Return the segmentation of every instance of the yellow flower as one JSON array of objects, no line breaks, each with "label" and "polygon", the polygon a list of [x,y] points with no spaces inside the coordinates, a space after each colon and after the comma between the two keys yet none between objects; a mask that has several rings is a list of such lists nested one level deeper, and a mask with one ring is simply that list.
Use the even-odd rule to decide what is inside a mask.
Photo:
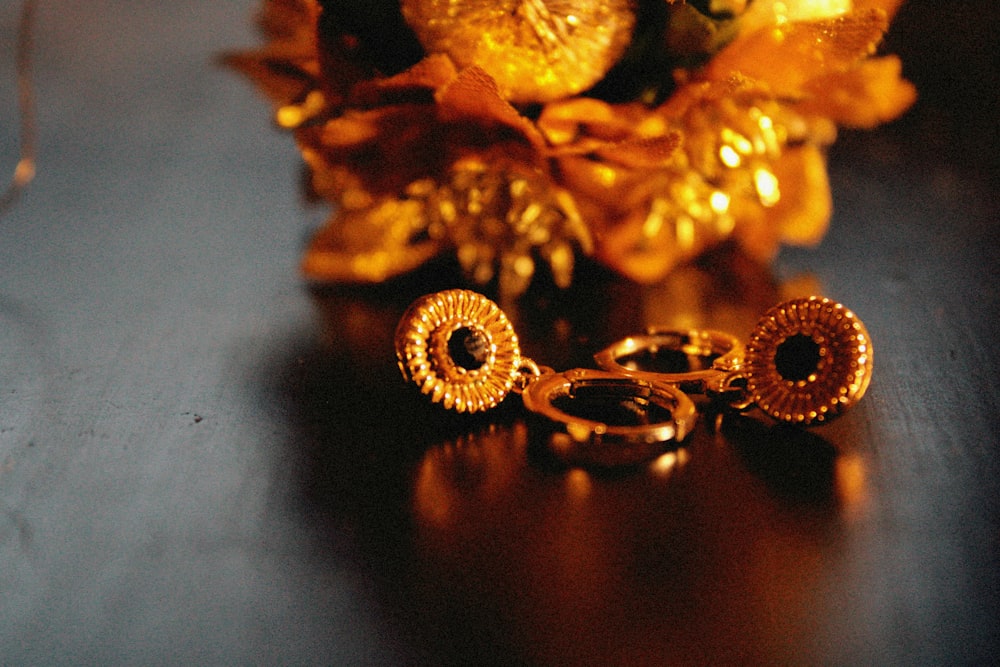
[{"label": "yellow flower", "polygon": [[268,42],[258,51],[230,56],[229,62],[247,73],[275,101],[277,123],[293,131],[310,173],[311,192],[336,207],[305,253],[302,265],[307,278],[320,281],[382,281],[413,269],[441,253],[453,253],[470,279],[514,295],[524,290],[539,265],[547,266],[558,285],[569,285],[576,256],[587,255],[638,282],[658,281],[675,267],[724,242],[734,242],[752,256],[766,262],[783,243],[814,244],[824,236],[832,207],[823,149],[835,139],[837,126],[871,127],[900,115],[916,98],[912,85],[902,79],[899,58],[874,56],[898,0],[711,0],[695,3],[664,0],[602,0],[568,3],[563,0],[446,1],[266,0],[260,21]]}]

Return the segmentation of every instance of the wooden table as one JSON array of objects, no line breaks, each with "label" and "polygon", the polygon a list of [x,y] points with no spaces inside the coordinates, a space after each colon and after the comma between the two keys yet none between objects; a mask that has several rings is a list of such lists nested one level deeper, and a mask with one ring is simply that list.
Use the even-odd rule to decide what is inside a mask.
[{"label": "wooden table", "polygon": [[[830,155],[836,211],[828,237],[818,249],[785,251],[769,270],[726,253],[643,290],[585,268],[569,293],[535,289],[511,310],[527,354],[555,367],[583,364],[601,345],[648,323],[718,326],[746,334],[759,314],[783,295],[818,290],[849,305],[866,322],[875,343],[875,378],[862,404],[831,425],[806,431],[774,428],[754,419],[704,420],[677,454],[628,474],[600,475],[561,468],[540,456],[516,403],[471,421],[434,410],[400,381],[392,355],[392,328],[411,297],[456,283],[449,273],[425,271],[382,289],[309,290],[294,270],[306,229],[324,214],[301,204],[295,188],[299,159],[289,138],[270,128],[265,105],[243,80],[212,65],[215,52],[252,44],[252,2],[133,2],[127,11],[107,0],[68,6],[40,3],[36,68],[42,144],[39,176],[0,227],[0,664],[562,664],[987,664],[1000,648],[1000,438],[998,434],[998,123],[995,3],[910,3],[901,14],[888,41],[923,94],[906,119],[874,132],[844,132]],[[0,72],[3,156],[10,164],[16,143],[12,71]],[[0,9],[7,53],[17,11]]]}]

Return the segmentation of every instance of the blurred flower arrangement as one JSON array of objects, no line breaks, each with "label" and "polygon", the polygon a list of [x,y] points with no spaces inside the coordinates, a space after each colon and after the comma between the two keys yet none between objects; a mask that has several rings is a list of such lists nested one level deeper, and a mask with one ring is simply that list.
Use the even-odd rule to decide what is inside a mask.
[{"label": "blurred flower arrangement", "polygon": [[481,285],[494,281],[499,292],[514,296],[526,288],[541,263],[561,287],[571,284],[575,259],[584,254],[637,282],[656,282],[677,266],[727,241],[766,263],[782,244],[814,244],[824,236],[832,208],[823,149],[835,140],[837,126],[871,127],[899,116],[916,99],[913,87],[902,78],[899,58],[875,53],[901,0],[265,0],[259,20],[267,43],[257,50],[229,55],[227,62],[248,75],[274,101],[278,126],[292,130],[308,169],[310,193],[335,205],[330,219],[314,236],[302,259],[305,276],[314,281],[380,282],[412,270],[442,253],[453,253],[470,280]]}]

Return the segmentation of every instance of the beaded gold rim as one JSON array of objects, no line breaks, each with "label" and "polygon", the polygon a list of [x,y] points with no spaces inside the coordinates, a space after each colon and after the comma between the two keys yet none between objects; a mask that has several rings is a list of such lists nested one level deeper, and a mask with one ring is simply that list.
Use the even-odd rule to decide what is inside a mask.
[{"label": "beaded gold rim", "polygon": [[508,318],[494,302],[475,292],[457,289],[427,295],[414,302],[402,317],[396,331],[395,343],[399,367],[404,377],[415,384],[434,402],[459,412],[478,412],[497,406],[513,388],[522,363],[517,336]]},{"label": "beaded gold rim", "polygon": [[840,414],[859,400],[867,389],[872,374],[872,351],[870,337],[863,323],[846,307],[827,298],[809,297],[784,302],[770,309],[759,321],[747,346],[744,369],[749,394],[761,409],[779,421],[807,424],[826,421]]}]

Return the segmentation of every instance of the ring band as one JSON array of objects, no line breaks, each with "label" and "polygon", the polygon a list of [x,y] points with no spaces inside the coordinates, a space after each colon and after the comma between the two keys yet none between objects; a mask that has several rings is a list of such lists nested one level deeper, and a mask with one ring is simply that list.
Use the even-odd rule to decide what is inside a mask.
[{"label": "ring band", "polygon": [[[524,405],[532,412],[546,418],[552,427],[548,436],[548,445],[555,454],[569,463],[601,467],[632,465],[651,460],[685,438],[692,428],[696,419],[696,409],[690,398],[679,389],[666,382],[625,376],[619,373],[587,369],[574,369],[560,373],[547,373],[532,382],[522,393]],[[635,423],[622,424],[581,416],[572,412],[571,402],[581,406],[616,406],[629,414]]]},{"label": "ring band", "polygon": [[[614,343],[593,356],[597,365],[607,371],[642,379],[669,383],[690,394],[704,394],[710,382],[720,380],[723,374],[736,370],[742,362],[745,346],[732,334],[711,330],[681,330],[653,329],[647,334],[627,337]],[[678,361],[688,370],[677,370]]]}]

